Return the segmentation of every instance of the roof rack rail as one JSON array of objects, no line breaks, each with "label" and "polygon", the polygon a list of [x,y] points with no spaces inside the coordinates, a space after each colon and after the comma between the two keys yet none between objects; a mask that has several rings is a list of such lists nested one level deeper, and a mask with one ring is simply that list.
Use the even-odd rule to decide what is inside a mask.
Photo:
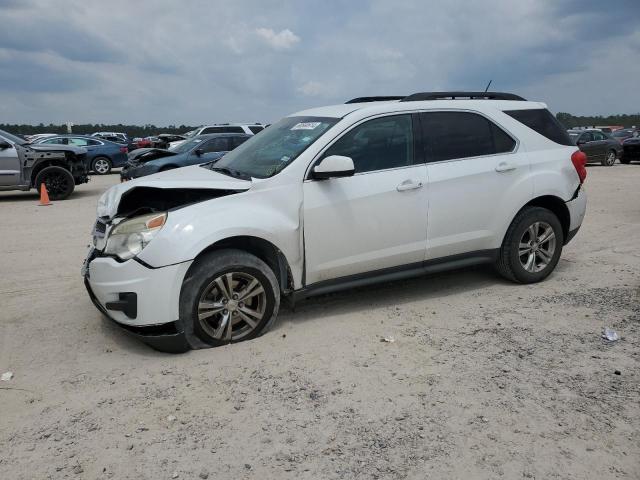
[{"label": "roof rack rail", "polygon": [[366,97],[360,97],[354,98],[344,103],[346,104],[361,103],[365,103],[381,101],[388,101],[401,100],[405,98],[405,96],[370,96]]},{"label": "roof rack rail", "polygon": [[476,99],[499,100],[506,100],[527,101],[522,97],[511,93],[495,92],[484,92],[462,91],[453,91],[451,92],[424,92],[412,94],[401,99],[402,102],[413,101],[438,100],[443,99]]}]

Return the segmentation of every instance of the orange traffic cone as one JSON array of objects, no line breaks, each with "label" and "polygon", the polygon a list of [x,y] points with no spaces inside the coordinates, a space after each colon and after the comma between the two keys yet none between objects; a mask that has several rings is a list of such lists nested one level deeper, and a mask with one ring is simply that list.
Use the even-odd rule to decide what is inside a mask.
[{"label": "orange traffic cone", "polygon": [[48,193],[44,182],[42,182],[40,188],[40,201],[39,206],[47,206],[52,205],[52,204],[49,199]]}]

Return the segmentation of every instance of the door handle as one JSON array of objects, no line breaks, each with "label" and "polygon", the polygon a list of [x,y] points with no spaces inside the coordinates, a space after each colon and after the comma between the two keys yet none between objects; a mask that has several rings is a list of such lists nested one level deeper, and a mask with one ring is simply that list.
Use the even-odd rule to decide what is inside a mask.
[{"label": "door handle", "polygon": [[413,180],[405,180],[395,188],[400,192],[410,190],[421,188],[424,184],[421,182],[417,182]]},{"label": "door handle", "polygon": [[506,172],[514,170],[518,167],[517,166],[503,161],[504,162],[500,162],[495,168],[495,172]]}]

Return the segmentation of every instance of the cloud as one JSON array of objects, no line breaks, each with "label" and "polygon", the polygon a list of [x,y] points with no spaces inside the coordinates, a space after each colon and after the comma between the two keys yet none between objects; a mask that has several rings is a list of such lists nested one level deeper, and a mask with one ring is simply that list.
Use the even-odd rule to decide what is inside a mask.
[{"label": "cloud", "polygon": [[640,92],[636,86],[640,73],[640,24],[640,1],[554,0],[486,0],[480,4],[457,0],[441,2],[370,0],[328,0],[321,2],[283,1],[276,5],[259,1],[192,0],[181,3],[153,0],[94,2],[83,0],[0,0],[0,112],[6,122],[47,123],[51,121],[180,124],[245,121],[273,122],[284,115],[310,107],[343,102],[356,96],[409,94],[417,91],[482,88],[493,78],[492,89],[518,92],[528,98],[547,102],[552,110],[586,114],[635,112],[640,104]]},{"label": "cloud", "polygon": [[258,28],[254,31],[258,36],[265,40],[268,45],[277,50],[285,50],[290,49],[300,41],[300,38],[287,28],[277,33],[272,29],[264,28]]}]

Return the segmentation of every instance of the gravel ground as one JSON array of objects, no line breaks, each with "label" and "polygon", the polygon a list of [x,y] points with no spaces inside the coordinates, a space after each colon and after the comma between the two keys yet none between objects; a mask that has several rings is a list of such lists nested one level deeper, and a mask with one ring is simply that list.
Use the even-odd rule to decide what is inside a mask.
[{"label": "gravel ground", "polygon": [[[70,200],[39,208],[33,193],[0,193],[0,372],[14,371],[14,379],[0,382],[0,478],[228,479],[259,478],[295,479],[554,478],[579,479],[640,478],[640,286],[638,242],[640,230],[640,165],[610,167],[590,167],[587,188],[590,197],[587,217],[580,233],[565,250],[556,272],[544,283],[523,287],[503,281],[489,269],[466,270],[319,297],[299,304],[294,312],[285,309],[273,330],[255,341],[174,356],[155,352],[102,319],[86,294],[79,275],[99,194],[118,176],[99,177],[80,187]],[[603,326],[616,328],[622,339],[610,345],[600,338]],[[380,341],[393,335],[393,344]]]}]

